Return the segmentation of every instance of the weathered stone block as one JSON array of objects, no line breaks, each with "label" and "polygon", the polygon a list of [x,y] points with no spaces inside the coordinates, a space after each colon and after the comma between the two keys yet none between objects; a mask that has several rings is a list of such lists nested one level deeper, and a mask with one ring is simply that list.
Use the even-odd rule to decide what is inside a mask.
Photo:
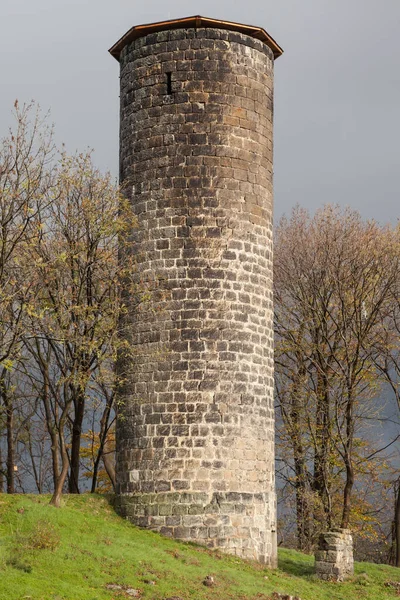
[{"label": "weathered stone block", "polygon": [[335,529],[335,530],[321,534],[319,541],[318,548],[315,553],[315,564],[316,574],[323,580],[342,581],[353,574],[354,570],[353,555],[353,545],[351,531],[344,529]]}]

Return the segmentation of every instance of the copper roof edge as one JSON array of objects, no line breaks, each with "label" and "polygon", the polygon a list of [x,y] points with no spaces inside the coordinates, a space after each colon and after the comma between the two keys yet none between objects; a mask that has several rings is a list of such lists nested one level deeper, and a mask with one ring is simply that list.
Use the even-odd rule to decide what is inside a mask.
[{"label": "copper roof edge", "polygon": [[271,36],[263,28],[239,23],[203,17],[199,15],[194,16],[169,20],[135,26],[130,29],[109,49],[110,54],[119,61],[120,54],[124,46],[136,39],[154,32],[187,27],[199,28],[202,27],[211,27],[237,31],[251,36],[261,41],[270,47],[273,52],[275,59],[282,55],[283,50]]}]

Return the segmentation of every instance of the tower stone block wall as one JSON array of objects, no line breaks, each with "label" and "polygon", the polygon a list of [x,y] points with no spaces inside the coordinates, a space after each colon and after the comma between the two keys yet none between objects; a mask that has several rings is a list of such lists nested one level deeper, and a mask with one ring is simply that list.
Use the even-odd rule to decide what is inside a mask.
[{"label": "tower stone block wall", "polygon": [[149,288],[149,299],[129,311],[122,325],[123,334],[135,350],[134,360],[120,360],[119,368],[124,380],[120,387],[117,432],[117,509],[132,522],[178,539],[195,541],[274,566],[276,562],[276,507],[274,473],[272,240],[273,51],[264,43],[246,34],[224,29],[191,27],[151,33],[126,44],[120,55],[121,89],[120,178],[125,193],[131,200],[138,223],[132,230],[135,249],[137,283]]}]

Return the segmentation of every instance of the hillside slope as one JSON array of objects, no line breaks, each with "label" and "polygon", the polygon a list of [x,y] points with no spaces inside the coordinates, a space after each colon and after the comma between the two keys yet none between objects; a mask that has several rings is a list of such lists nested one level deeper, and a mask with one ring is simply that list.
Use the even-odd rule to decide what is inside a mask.
[{"label": "hillside slope", "polygon": [[[2,494],[0,498],[0,600],[93,600],[130,598],[136,589],[136,597],[158,600],[175,597],[185,600],[193,599],[200,600],[266,600],[275,592],[297,595],[303,600],[378,600],[398,598],[400,594],[384,583],[400,581],[400,571],[390,567],[361,563],[356,564],[356,574],[352,580],[343,584],[321,583],[313,575],[313,558],[290,550],[280,550],[280,565],[278,570],[270,571],[232,557],[226,557],[192,545],[174,542],[151,532],[139,530],[116,515],[104,497],[90,495],[66,496],[61,510],[48,505],[49,498],[45,496],[9,496]],[[203,583],[206,576],[212,576],[216,584],[207,588]]]}]

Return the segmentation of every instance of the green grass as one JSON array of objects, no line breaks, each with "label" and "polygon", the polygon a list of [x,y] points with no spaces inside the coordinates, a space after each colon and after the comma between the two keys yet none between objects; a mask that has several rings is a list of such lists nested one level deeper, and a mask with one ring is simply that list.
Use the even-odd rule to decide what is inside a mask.
[{"label": "green grass", "polygon": [[[353,579],[342,584],[324,583],[317,580],[313,574],[313,558],[291,550],[280,549],[280,569],[271,571],[252,563],[229,557],[189,544],[174,542],[151,532],[140,530],[117,516],[104,497],[87,495],[65,497],[62,509],[56,509],[48,505],[49,498],[45,496],[9,496],[2,494],[0,498],[0,600],[120,600],[127,597],[124,591],[106,589],[109,583],[141,590],[141,598],[159,600],[176,595],[185,600],[266,600],[275,592],[297,595],[303,600],[378,600],[400,598],[395,590],[385,587],[385,581],[400,581],[400,570],[386,566],[363,563],[356,564],[356,573]],[[208,589],[202,583],[206,575],[213,575],[216,586]]]}]

